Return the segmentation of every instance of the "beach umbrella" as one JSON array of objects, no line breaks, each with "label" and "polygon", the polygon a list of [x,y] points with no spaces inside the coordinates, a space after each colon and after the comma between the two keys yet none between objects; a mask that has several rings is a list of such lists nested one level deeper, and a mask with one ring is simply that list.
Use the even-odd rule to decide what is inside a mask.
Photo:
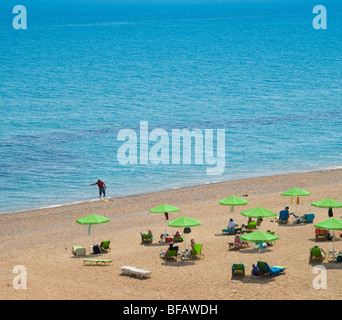
[{"label": "beach umbrella", "polygon": [[230,206],[231,208],[230,210],[233,214],[234,216],[234,207],[237,206],[245,205],[249,202],[248,201],[239,197],[235,196],[233,196],[220,200],[219,204],[224,205]]},{"label": "beach umbrella", "polygon": [[[326,220],[315,225],[314,226],[315,228],[329,230],[342,230],[342,220],[341,220],[334,218],[329,218],[331,219]],[[333,234],[333,251],[334,249],[334,232]]]},{"label": "beach umbrella", "polygon": [[337,208],[342,208],[342,203],[338,201],[328,198],[322,200],[312,203],[311,202],[311,206],[319,207],[320,208],[330,208],[328,209]]},{"label": "beach umbrella", "polygon": [[257,207],[241,212],[241,215],[251,218],[262,218],[273,217],[277,215],[276,213],[264,208],[260,207]]},{"label": "beach umbrella", "polygon": [[255,243],[259,244],[259,262],[260,260],[260,251],[261,247],[264,242],[271,242],[275,241],[279,239],[279,237],[278,237],[266,232],[258,230],[258,231],[253,232],[245,235],[240,236],[240,238],[241,240]]},{"label": "beach umbrella", "polygon": [[[84,225],[89,225],[88,232],[89,236],[91,232],[91,226],[97,224],[101,224],[106,223],[110,221],[111,220],[107,218],[99,215],[92,214],[76,220],[77,223]],[[95,244],[94,238],[94,234],[93,237],[93,243]]]},{"label": "beach umbrella", "polygon": [[166,230],[167,222],[169,218],[169,213],[176,212],[180,211],[179,210],[179,208],[167,204],[163,204],[161,205],[160,205],[151,209],[150,208],[150,213],[157,213],[157,214],[161,213],[165,214],[165,219],[166,217],[165,224],[165,233],[166,235]]},{"label": "beach umbrella", "polygon": [[296,216],[297,214],[297,206],[299,203],[300,196],[308,196],[312,193],[311,192],[298,188],[295,188],[288,190],[280,194],[283,196],[290,196],[291,198],[291,205],[293,202],[293,197],[297,196],[296,207]]},{"label": "beach umbrella", "polygon": [[[201,225],[200,221],[196,219],[191,218],[184,216],[183,216],[176,219],[169,222],[168,221],[168,225],[169,227],[182,228],[188,228],[197,226]],[[186,243],[185,234],[184,237],[185,246],[186,248]]]}]

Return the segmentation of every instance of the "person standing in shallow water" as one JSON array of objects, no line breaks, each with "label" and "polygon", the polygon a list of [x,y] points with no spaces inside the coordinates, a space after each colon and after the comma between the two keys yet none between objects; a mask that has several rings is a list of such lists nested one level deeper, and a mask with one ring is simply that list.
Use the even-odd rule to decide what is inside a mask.
[{"label": "person standing in shallow water", "polygon": [[106,186],[104,182],[99,178],[97,182],[89,185],[98,185],[99,191],[99,197],[101,197],[102,193],[104,197],[106,196],[105,192]]}]

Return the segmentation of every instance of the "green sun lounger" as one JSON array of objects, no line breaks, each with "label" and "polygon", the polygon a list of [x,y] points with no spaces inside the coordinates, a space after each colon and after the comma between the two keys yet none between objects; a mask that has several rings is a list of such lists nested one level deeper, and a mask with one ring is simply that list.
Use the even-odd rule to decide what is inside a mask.
[{"label": "green sun lounger", "polygon": [[269,266],[266,262],[260,261],[258,261],[257,266],[261,274],[263,274],[268,276],[272,276],[284,273],[284,271],[286,268],[285,266],[281,266],[269,267]]},{"label": "green sun lounger", "polygon": [[195,244],[192,249],[191,253],[191,257],[194,258],[200,257],[204,257],[203,253],[202,252],[203,244],[197,243],[199,244]]},{"label": "green sun lounger", "polygon": [[106,260],[100,259],[84,259],[83,261],[85,265],[109,265],[112,261],[113,260],[105,259]]},{"label": "green sun lounger", "polygon": [[323,261],[325,257],[325,253],[322,249],[317,246],[314,246],[314,247],[310,249],[310,260],[316,260]]},{"label": "green sun lounger", "polygon": [[232,266],[232,275],[235,275],[236,273],[240,274],[245,275],[245,268],[244,264],[238,264],[234,263]]}]

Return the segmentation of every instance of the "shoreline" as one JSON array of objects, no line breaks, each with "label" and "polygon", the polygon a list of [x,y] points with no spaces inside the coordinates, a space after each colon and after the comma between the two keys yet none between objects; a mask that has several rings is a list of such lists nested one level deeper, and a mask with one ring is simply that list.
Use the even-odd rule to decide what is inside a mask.
[{"label": "shoreline", "polygon": [[133,197],[142,195],[146,195],[163,192],[167,192],[173,190],[177,190],[197,187],[216,184],[227,183],[234,181],[248,180],[249,179],[263,178],[275,176],[279,176],[306,173],[335,170],[342,170],[342,167],[339,166],[335,167],[330,167],[321,169],[304,171],[297,171],[286,173],[278,173],[267,175],[260,175],[235,179],[219,181],[202,183],[197,184],[188,186],[175,187],[171,189],[167,189],[154,191],[149,191],[145,193],[139,193],[114,197],[110,196],[104,199],[94,198],[86,200],[67,203],[57,204],[53,204],[46,206],[20,210],[19,211],[15,211],[0,213],[0,215],[16,214],[28,212],[30,211],[45,210],[62,207],[69,206],[85,204],[89,204],[103,201],[104,200],[112,201],[114,199],[119,199]]},{"label": "shoreline", "polygon": [[[0,300],[104,300],[172,300],[177,299],[192,300],[258,300],[279,299],[283,300],[330,299],[342,299],[340,289],[342,282],[340,275],[342,265],[325,261],[321,263],[328,271],[327,290],[316,290],[312,285],[315,275],[312,270],[315,265],[309,262],[309,249],[317,244],[327,252],[332,248],[332,242],[315,240],[314,225],[328,218],[327,210],[313,207],[310,203],[329,197],[341,202],[342,180],[342,168],[301,173],[275,175],[234,180],[111,199],[106,202],[100,201],[62,206],[0,215]],[[229,250],[228,243],[234,240],[233,236],[223,235],[222,230],[232,215],[238,225],[246,223],[246,219],[239,212],[260,206],[277,213],[289,204],[292,213],[296,204],[290,204],[290,197],[282,197],[280,193],[295,187],[301,188],[311,192],[310,196],[301,198],[298,208],[299,214],[315,213],[314,224],[278,225],[273,218],[265,218],[259,229],[263,231],[272,230],[279,239],[275,244],[263,250],[260,258],[271,266],[286,265],[286,274],[275,277],[253,277],[249,272],[258,259],[258,251],[252,247],[239,250]],[[180,212],[170,214],[170,221],[184,215],[201,221],[201,225],[191,228],[191,234],[186,236],[186,243],[178,244],[182,250],[189,245],[190,239],[203,244],[203,258],[192,261],[165,261],[160,258],[160,250],[167,250],[168,244],[159,242],[159,235],[165,231],[165,215],[148,213],[150,209],[163,203],[178,206]],[[110,266],[88,267],[83,264],[84,257],[72,256],[71,247],[79,245],[87,249],[86,258],[113,259]],[[87,227],[76,223],[76,219],[95,213],[109,218],[110,222],[92,227],[90,236]],[[25,267],[27,272],[27,290],[17,290],[13,288],[13,268],[19,265]],[[151,278],[144,280],[123,276],[120,269],[124,265],[153,271]],[[230,207],[219,205],[219,200],[232,195],[239,196],[248,193],[246,206],[236,207],[234,213],[230,213]],[[95,257],[89,251],[89,246],[93,244],[93,235],[96,243],[110,239],[112,251]],[[246,264],[246,276],[232,277],[231,267],[234,262]],[[140,232],[145,232],[149,229],[153,230],[154,242],[150,245],[141,244]],[[342,251],[342,238],[336,237],[334,247]],[[342,209],[334,209],[334,216],[339,219],[342,215]],[[168,227],[167,232],[173,234],[177,229]]]}]

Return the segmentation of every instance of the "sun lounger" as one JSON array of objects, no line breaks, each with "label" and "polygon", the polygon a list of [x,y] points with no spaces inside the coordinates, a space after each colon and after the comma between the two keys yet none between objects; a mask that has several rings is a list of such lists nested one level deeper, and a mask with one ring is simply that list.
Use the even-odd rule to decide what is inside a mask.
[{"label": "sun lounger", "polygon": [[327,239],[328,237],[327,230],[323,229],[319,229],[317,228],[316,227],[315,232],[316,239],[321,238]]},{"label": "sun lounger", "polygon": [[237,273],[244,275],[245,275],[245,268],[244,264],[236,264],[235,262],[232,266],[232,275],[235,275]]},{"label": "sun lounger", "polygon": [[257,223],[256,221],[252,221],[250,222],[249,222],[247,226],[246,226],[244,231],[247,232],[252,232],[256,230],[257,228]]},{"label": "sun lounger", "polygon": [[164,259],[169,260],[173,258],[177,260],[178,260],[179,252],[178,254],[178,249],[174,249],[176,250],[167,250],[166,254],[161,252],[160,255],[161,258]]},{"label": "sun lounger", "polygon": [[128,275],[129,276],[134,275],[138,278],[141,277],[139,278],[147,277],[151,277],[152,271],[141,269],[135,267],[127,266],[122,266],[121,269],[124,275]]},{"label": "sun lounger", "polygon": [[247,242],[241,240],[239,236],[237,235],[236,234],[234,241],[234,242],[227,243],[229,244],[229,250],[232,249],[239,249],[244,248],[249,246]]},{"label": "sun lounger", "polygon": [[318,246],[314,246],[314,247],[310,249],[310,258],[309,256],[310,261],[314,260],[323,261],[326,255],[324,251],[320,248]]},{"label": "sun lounger", "polygon": [[229,235],[235,235],[237,233],[241,232],[242,228],[240,226],[239,228],[229,229],[228,228],[222,229],[222,233]]},{"label": "sun lounger", "polygon": [[286,268],[287,267],[281,266],[276,266],[271,268],[266,262],[260,261],[257,264],[257,266],[261,274],[269,276],[277,275],[283,273]]},{"label": "sun lounger", "polygon": [[109,259],[104,260],[100,259],[84,259],[83,261],[85,265],[108,265],[113,261],[111,260],[107,260]]},{"label": "sun lounger", "polygon": [[303,219],[305,223],[313,223],[315,216],[312,212],[311,214],[306,214],[304,215],[304,219]]},{"label": "sun lounger", "polygon": [[177,238],[173,237],[172,240],[173,243],[179,243],[184,241],[183,236],[179,237],[181,238]]},{"label": "sun lounger", "polygon": [[100,248],[101,252],[106,252],[111,251],[110,245],[110,241],[105,241],[101,242]]},{"label": "sun lounger", "polygon": [[197,243],[199,244],[195,244],[192,249],[191,254],[191,258],[193,259],[199,257],[203,257],[204,259],[204,256],[202,252],[203,244]]},{"label": "sun lounger", "polygon": [[85,256],[86,254],[86,249],[84,247],[80,246],[73,246],[72,249],[72,253],[76,256]]},{"label": "sun lounger", "polygon": [[150,234],[142,234],[141,232],[141,243],[152,243],[153,241],[153,236]]}]

